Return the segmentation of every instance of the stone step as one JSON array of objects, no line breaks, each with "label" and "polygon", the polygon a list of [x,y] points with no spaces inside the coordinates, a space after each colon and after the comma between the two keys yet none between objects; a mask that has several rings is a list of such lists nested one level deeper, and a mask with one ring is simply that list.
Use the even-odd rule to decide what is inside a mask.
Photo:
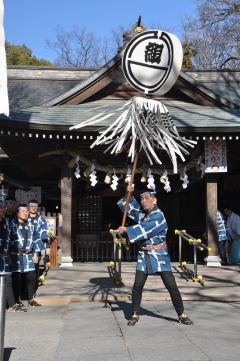
[{"label": "stone step", "polygon": [[[115,286],[109,276],[107,269],[108,263],[84,263],[75,265],[69,269],[54,269],[50,270],[46,278],[45,285],[39,287],[37,299],[43,304],[48,305],[64,305],[70,302],[89,301],[103,301],[107,300],[126,301],[131,301],[131,291],[134,280],[135,272],[135,263],[122,263],[122,274],[123,286]],[[182,295],[183,300],[187,301],[191,300],[198,301],[212,301],[233,302],[240,301],[240,289],[239,274],[240,270],[239,266],[215,268],[198,265],[198,274],[202,274],[204,279],[208,282],[207,286],[202,286],[197,282],[188,281],[181,276],[181,272],[177,264],[173,264],[173,271],[179,288]],[[144,288],[143,296],[143,300],[150,301],[154,301],[161,300],[166,301],[171,299],[159,276],[153,276],[149,276]],[[189,267],[194,268],[190,264]]]}]

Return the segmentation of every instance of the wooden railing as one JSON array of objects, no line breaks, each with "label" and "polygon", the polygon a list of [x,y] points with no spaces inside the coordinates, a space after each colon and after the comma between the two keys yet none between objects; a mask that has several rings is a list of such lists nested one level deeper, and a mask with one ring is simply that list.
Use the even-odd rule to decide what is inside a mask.
[{"label": "wooden railing", "polygon": [[51,268],[53,267],[57,267],[58,265],[58,238],[55,236],[51,237],[50,238],[50,262]]}]

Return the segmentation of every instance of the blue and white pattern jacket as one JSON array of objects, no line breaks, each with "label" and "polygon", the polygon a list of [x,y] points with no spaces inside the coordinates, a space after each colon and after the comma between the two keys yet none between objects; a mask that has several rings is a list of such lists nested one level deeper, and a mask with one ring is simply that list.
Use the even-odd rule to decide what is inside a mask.
[{"label": "blue and white pattern jacket", "polygon": [[37,214],[35,218],[28,217],[28,221],[32,223],[34,226],[37,232],[39,232],[40,238],[43,242],[44,241],[48,240],[48,225],[46,220],[43,216],[38,213]]},{"label": "blue and white pattern jacket", "polygon": [[224,220],[223,216],[220,211],[217,211],[217,225],[218,237],[218,241],[223,241],[227,239],[226,229]]},{"label": "blue and white pattern jacket", "polygon": [[[138,244],[139,248],[149,245],[155,245],[166,242],[166,234],[168,229],[165,217],[160,209],[156,206],[152,211],[145,213],[142,209],[138,201],[133,196],[130,200],[128,208],[128,216],[138,224],[125,228],[130,242]],[[171,271],[171,265],[167,247],[161,249],[144,251],[140,249],[138,253],[136,269],[142,271],[146,274],[150,274],[165,271]],[[125,202],[122,198],[118,203],[119,208],[124,212]]]},{"label": "blue and white pattern jacket", "polygon": [[6,221],[7,220],[3,219],[0,225],[0,272],[9,272],[8,249],[9,251],[9,233]]},{"label": "blue and white pattern jacket", "polygon": [[[15,219],[11,221],[10,234],[9,248],[10,258],[10,266],[12,272],[26,272],[35,270],[35,265],[32,259],[33,255],[36,254],[44,249],[44,246],[39,234],[31,223],[27,221],[22,224],[18,223]],[[21,254],[21,250],[25,250],[24,254]]]}]

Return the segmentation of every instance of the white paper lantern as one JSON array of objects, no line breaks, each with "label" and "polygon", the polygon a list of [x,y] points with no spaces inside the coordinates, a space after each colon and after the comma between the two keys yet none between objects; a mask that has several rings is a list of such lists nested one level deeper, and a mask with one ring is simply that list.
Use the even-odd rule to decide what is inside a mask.
[{"label": "white paper lantern", "polygon": [[145,31],[134,37],[128,42],[124,50],[122,65],[123,72],[127,80],[134,88],[143,93],[161,95],[167,93],[175,83],[181,70],[183,55],[182,46],[180,40],[173,34],[156,29]]}]

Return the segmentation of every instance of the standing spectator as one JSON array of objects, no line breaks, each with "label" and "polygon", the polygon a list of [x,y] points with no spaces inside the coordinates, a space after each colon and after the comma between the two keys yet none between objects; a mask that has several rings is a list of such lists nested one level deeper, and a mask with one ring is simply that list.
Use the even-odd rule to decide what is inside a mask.
[{"label": "standing spectator", "polygon": [[217,211],[217,222],[218,240],[218,244],[217,242],[219,254],[221,258],[223,266],[227,264],[227,257],[225,248],[225,244],[227,239],[226,228],[224,218],[222,213],[218,210]]},{"label": "standing spectator", "polygon": [[[41,240],[43,243],[45,251],[44,260],[45,263],[46,255],[46,248],[48,241],[48,227],[46,219],[41,215],[40,215],[38,211],[39,203],[36,199],[33,199],[28,202],[28,220],[34,227],[36,232],[38,232]],[[36,291],[38,287],[39,269],[39,263],[35,263],[36,271]],[[39,256],[39,260],[41,256],[41,254],[40,253]]]},{"label": "standing spectator", "polygon": [[228,235],[232,241],[231,249],[230,260],[233,263],[239,263],[240,261],[240,216],[229,208],[225,208],[224,211],[227,217],[227,223],[226,223]]},{"label": "standing spectator", "polygon": [[[6,211],[6,203],[2,201],[0,201],[0,272],[10,272],[9,257],[8,253],[9,249],[9,229],[7,225],[5,217]],[[10,273],[7,277],[6,301],[6,304],[7,308],[10,308],[15,304],[15,300],[13,292],[12,281],[12,276]]]},{"label": "standing spectator", "polygon": [[0,272],[7,272],[9,271],[8,262],[8,258],[7,256],[8,250],[9,236],[8,231],[5,220],[6,206],[5,202],[1,201],[0,202]]},{"label": "standing spectator", "polygon": [[18,205],[18,202],[12,197],[6,197],[5,201],[6,203],[6,212],[5,216],[6,222],[8,227],[10,227],[10,224],[12,220],[15,216],[16,209]]},{"label": "standing spectator", "polygon": [[43,241],[41,242],[47,243],[48,241],[48,228],[46,219],[38,212],[39,202],[35,199],[33,199],[28,202],[28,221],[32,223],[36,229],[40,234],[40,239]]},{"label": "standing spectator", "polygon": [[16,219],[12,220],[10,231],[10,237],[9,248],[11,261],[11,265],[13,284],[13,288],[16,302],[14,307],[18,310],[24,307],[22,300],[26,298],[28,306],[39,306],[40,304],[34,300],[34,298],[36,291],[36,276],[35,263],[38,263],[38,253],[44,248],[38,232],[36,232],[33,226],[27,219],[28,216],[27,205],[21,205],[17,208],[16,215]]}]

